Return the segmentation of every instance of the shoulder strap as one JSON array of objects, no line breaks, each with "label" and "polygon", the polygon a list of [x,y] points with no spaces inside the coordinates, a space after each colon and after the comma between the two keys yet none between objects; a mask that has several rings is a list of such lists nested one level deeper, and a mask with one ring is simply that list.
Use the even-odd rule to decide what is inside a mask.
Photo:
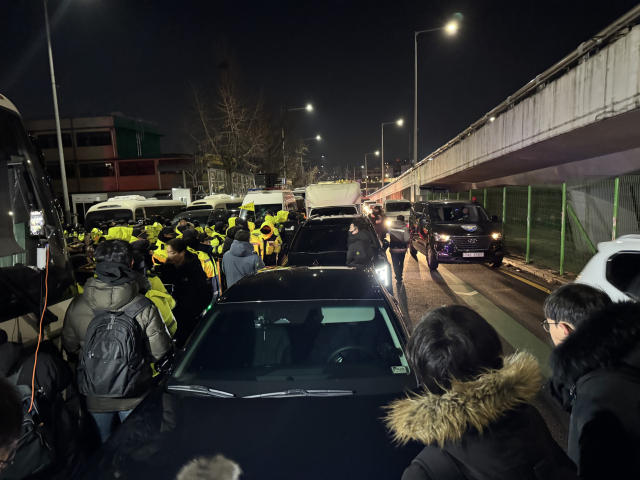
[{"label": "shoulder strap", "polygon": [[122,310],[126,315],[133,319],[135,319],[143,310],[152,305],[154,305],[152,301],[148,298],[144,296],[141,296],[125,306]]},{"label": "shoulder strap", "polygon": [[466,480],[464,476],[449,453],[435,446],[426,446],[414,460],[424,468],[431,480]]},{"label": "shoulder strap", "polygon": [[14,386],[17,386],[22,370],[24,363],[23,363],[16,372],[15,372],[6,378],[9,383]]}]

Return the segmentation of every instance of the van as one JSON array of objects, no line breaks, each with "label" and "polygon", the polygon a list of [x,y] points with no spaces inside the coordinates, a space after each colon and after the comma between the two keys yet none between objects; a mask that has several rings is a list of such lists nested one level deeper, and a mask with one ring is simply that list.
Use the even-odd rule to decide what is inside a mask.
[{"label": "van", "polygon": [[294,196],[290,190],[268,189],[260,189],[250,190],[244,198],[243,205],[254,203],[255,212],[242,209],[240,214],[240,218],[253,221],[257,218],[264,218],[267,214],[267,212],[272,211],[276,213],[279,211],[296,211],[296,202]]},{"label": "van", "polygon": [[239,208],[243,203],[243,197],[236,196],[225,194],[215,194],[207,196],[202,199],[192,202],[186,210],[224,209],[231,210]]},{"label": "van", "polygon": [[122,220],[127,221],[131,220],[138,221],[157,216],[160,216],[166,219],[174,218],[178,213],[185,210],[185,204],[177,200],[166,200],[146,199],[145,197],[137,195],[129,196],[117,196],[92,206],[88,211],[86,216],[84,228],[87,232],[96,227],[101,223],[111,220],[117,221]]},{"label": "van", "polygon": [[362,198],[359,183],[323,183],[315,185],[307,186],[305,199],[307,216],[318,215],[328,216],[333,215],[352,215],[361,213],[361,204]]},{"label": "van", "polygon": [[388,219],[391,220],[395,220],[399,215],[403,215],[406,223],[408,223],[411,215],[412,205],[411,201],[402,199],[398,200],[393,200],[385,200],[384,203],[383,208]]}]

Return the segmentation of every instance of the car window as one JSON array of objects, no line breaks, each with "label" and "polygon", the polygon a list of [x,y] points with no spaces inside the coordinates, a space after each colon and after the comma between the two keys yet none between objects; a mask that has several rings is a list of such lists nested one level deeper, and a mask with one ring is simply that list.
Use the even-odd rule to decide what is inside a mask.
[{"label": "car window", "polygon": [[335,216],[336,215],[353,215],[358,214],[357,208],[354,206],[344,206],[342,207],[323,207],[313,208],[311,211],[311,215]]},{"label": "car window", "polygon": [[183,218],[187,219],[187,221],[191,222],[196,219],[200,224],[203,228],[207,223],[211,214],[212,210],[209,210],[205,210],[187,211],[183,212],[176,216],[172,220],[172,225],[177,225],[179,221]]},{"label": "car window", "polygon": [[607,262],[606,274],[606,278],[608,282],[622,292],[627,293],[632,290],[638,291],[640,284],[640,252],[619,252],[610,257]]},{"label": "car window", "polygon": [[482,207],[476,205],[460,204],[451,204],[433,205],[429,205],[429,216],[434,223],[449,223],[470,222],[491,221]]},{"label": "car window", "polygon": [[[342,252],[347,252],[348,248],[348,239],[350,224],[345,223],[341,224],[329,224],[322,222],[315,224],[308,224],[299,230],[292,246],[290,252],[295,253],[305,253]],[[370,235],[374,251],[379,243],[370,228],[365,231]]]},{"label": "car window", "polygon": [[267,214],[268,211],[272,211],[277,212],[282,210],[282,204],[279,203],[275,204],[269,204],[255,205],[255,213],[251,211],[247,210],[241,210],[240,217],[247,220],[252,220],[258,217],[264,218]]},{"label": "car window", "polygon": [[293,385],[298,381],[405,376],[409,374],[409,368],[396,332],[390,319],[391,314],[382,300],[360,301],[301,301],[253,302],[238,304],[219,304],[214,308],[213,313],[188,349],[188,353],[176,368],[176,379],[192,382],[194,376],[208,380],[263,382],[260,387],[268,391],[272,388],[267,380],[289,380]]},{"label": "car window", "polygon": [[103,210],[98,210],[87,214],[84,227],[86,231],[98,227],[99,223],[103,223],[109,220],[116,220],[114,221],[123,220],[127,221],[133,219],[133,214],[131,209],[107,209]]},{"label": "car window", "polygon": [[406,203],[402,202],[394,202],[392,203],[387,203],[385,207],[385,209],[387,213],[392,212],[396,212],[409,211],[411,208],[411,203],[407,202]]}]

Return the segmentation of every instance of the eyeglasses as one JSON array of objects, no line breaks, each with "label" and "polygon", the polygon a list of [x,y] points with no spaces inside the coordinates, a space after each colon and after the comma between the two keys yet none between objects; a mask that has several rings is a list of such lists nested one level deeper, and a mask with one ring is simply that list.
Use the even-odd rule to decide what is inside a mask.
[{"label": "eyeglasses", "polygon": [[559,324],[561,322],[555,322],[546,320],[540,323],[542,325],[544,330],[548,333],[550,332],[550,325],[554,324],[555,325]]}]

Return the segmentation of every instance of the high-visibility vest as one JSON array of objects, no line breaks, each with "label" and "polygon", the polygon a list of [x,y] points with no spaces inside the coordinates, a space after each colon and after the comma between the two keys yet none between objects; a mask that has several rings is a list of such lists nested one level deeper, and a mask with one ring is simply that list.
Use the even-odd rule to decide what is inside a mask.
[{"label": "high-visibility vest", "polygon": [[213,253],[219,256],[223,255],[222,254],[223,247],[226,237],[225,235],[214,233],[216,234],[212,235],[211,245],[213,248]]},{"label": "high-visibility vest", "polygon": [[176,304],[175,299],[165,291],[163,292],[153,289],[151,289],[144,295],[148,298],[156,305],[172,338],[175,334],[177,329],[177,323],[174,315],[172,311]]},{"label": "high-visibility vest", "polygon": [[195,230],[199,232],[197,233],[205,233],[203,228],[201,227],[194,227]]},{"label": "high-visibility vest", "polygon": [[216,265],[211,258],[206,252],[198,251],[190,247],[186,247],[188,251],[198,256],[199,261],[200,260],[202,267],[208,278],[211,278],[217,275]]},{"label": "high-visibility vest", "polygon": [[165,264],[168,255],[166,249],[166,244],[158,239],[156,242],[157,249],[153,251],[152,260],[154,264]]},{"label": "high-visibility vest", "polygon": [[108,236],[112,239],[120,239],[129,242],[132,235],[133,229],[132,227],[117,226],[119,227],[113,227],[108,230]]}]

